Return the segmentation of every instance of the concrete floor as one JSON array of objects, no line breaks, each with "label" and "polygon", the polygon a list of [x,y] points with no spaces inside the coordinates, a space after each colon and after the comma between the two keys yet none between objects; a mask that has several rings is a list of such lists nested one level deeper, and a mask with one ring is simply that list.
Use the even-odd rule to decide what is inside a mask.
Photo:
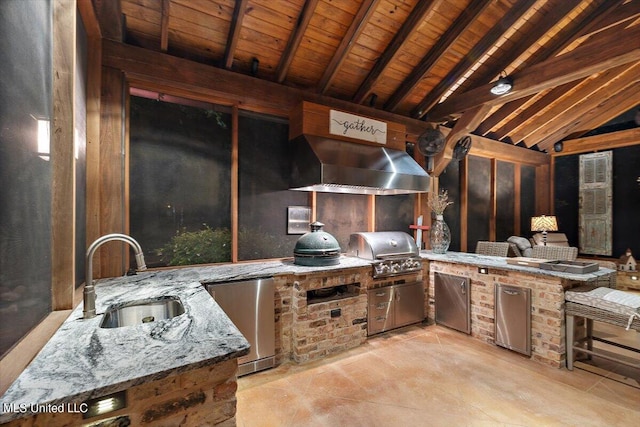
[{"label": "concrete floor", "polygon": [[[517,353],[481,342],[459,332],[437,325],[421,325],[404,328],[374,337],[358,348],[315,362],[299,365],[288,363],[270,370],[240,378],[237,396],[237,426],[242,427],[275,426],[367,426],[640,426],[640,369],[628,368],[615,372],[616,367],[595,368],[596,374],[579,368],[573,371],[552,368],[532,361]],[[640,333],[618,329],[626,343],[640,344]]]}]

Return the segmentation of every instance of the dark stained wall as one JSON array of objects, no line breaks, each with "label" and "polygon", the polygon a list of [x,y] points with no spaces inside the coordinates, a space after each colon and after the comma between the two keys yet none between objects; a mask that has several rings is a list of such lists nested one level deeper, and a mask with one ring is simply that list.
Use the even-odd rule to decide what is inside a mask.
[{"label": "dark stained wall", "polygon": [[[619,258],[629,247],[637,260],[640,256],[640,184],[637,180],[640,175],[640,144],[627,147],[613,149],[613,195],[612,206],[613,214],[612,253],[614,258]],[[578,234],[579,220],[578,216],[579,210],[579,154],[555,157],[555,213],[558,219],[560,231],[566,234],[571,246],[579,247],[579,239]]]}]

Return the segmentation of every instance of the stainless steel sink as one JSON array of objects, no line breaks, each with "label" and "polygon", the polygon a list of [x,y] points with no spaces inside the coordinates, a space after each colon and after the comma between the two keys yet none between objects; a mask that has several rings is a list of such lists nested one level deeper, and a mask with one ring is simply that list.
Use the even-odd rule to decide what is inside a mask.
[{"label": "stainless steel sink", "polygon": [[124,305],[118,305],[110,307],[105,313],[102,321],[100,325],[101,328],[116,328],[136,325],[168,319],[181,315],[185,312],[184,307],[179,298],[175,297],[167,297],[162,299],[129,302]]}]

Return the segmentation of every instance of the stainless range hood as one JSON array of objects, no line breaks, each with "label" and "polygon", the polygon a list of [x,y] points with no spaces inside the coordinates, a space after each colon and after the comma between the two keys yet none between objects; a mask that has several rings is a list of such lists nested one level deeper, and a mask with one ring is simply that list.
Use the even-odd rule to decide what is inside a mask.
[{"label": "stainless range hood", "polygon": [[405,152],[384,147],[359,144],[310,135],[300,135],[291,141],[293,153],[292,163],[291,190],[360,194],[388,195],[427,192],[429,188],[429,176],[419,164]]}]

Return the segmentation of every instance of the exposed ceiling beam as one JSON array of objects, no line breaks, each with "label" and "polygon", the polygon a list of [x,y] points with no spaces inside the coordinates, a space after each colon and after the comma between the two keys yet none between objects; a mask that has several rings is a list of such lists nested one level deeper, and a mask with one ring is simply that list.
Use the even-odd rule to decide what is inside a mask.
[{"label": "exposed ceiling beam", "polygon": [[483,58],[509,28],[514,25],[538,0],[519,0],[509,11],[506,15],[499,20],[491,29],[451,71],[423,99],[411,112],[412,117],[420,118],[437,103],[447,91],[454,84],[466,73],[472,68],[479,58]]},{"label": "exposed ceiling beam", "polygon": [[341,65],[346,58],[352,46],[364,29],[380,0],[364,0],[354,18],[351,25],[342,39],[341,42],[321,78],[318,85],[319,92],[323,94],[327,91],[333,81],[338,70]]},{"label": "exposed ceiling beam", "polygon": [[440,121],[481,104],[498,105],[534,94],[546,89],[589,76],[595,73],[627,63],[640,60],[640,24],[626,30],[625,35],[626,43],[620,43],[619,37],[602,37],[584,44],[570,52],[535,65],[513,75],[514,87],[510,93],[502,96],[495,96],[490,93],[491,84],[483,85],[461,94],[451,97],[434,108],[430,113],[429,117],[431,121]]},{"label": "exposed ceiling beam", "polygon": [[124,40],[124,27],[120,1],[106,0],[93,0],[96,15],[100,25],[102,36],[103,38],[120,42]]},{"label": "exposed ceiling beam", "polygon": [[161,26],[161,30],[160,47],[161,51],[165,52],[168,50],[169,20],[170,4],[170,0],[162,0]]},{"label": "exposed ceiling beam", "polygon": [[583,29],[580,36],[576,40],[577,44],[599,32],[607,30],[613,27],[636,19],[640,17],[640,2],[633,0],[619,6],[615,6],[621,2],[621,0],[608,1],[603,3],[602,7],[606,7],[608,12],[600,16],[596,25]]},{"label": "exposed ceiling beam", "polygon": [[292,33],[288,41],[283,54],[276,70],[276,82],[281,83],[284,81],[292,61],[299,46],[315,10],[318,0],[307,0],[296,24],[295,30]]},{"label": "exposed ceiling beam", "polygon": [[223,63],[225,69],[230,69],[232,66],[240,32],[242,27],[242,23],[245,13],[248,1],[249,0],[236,0],[235,6],[227,40],[227,43]]},{"label": "exposed ceiling beam", "polygon": [[423,58],[420,62],[404,80],[393,94],[389,98],[383,108],[388,111],[394,111],[397,107],[409,94],[422,79],[442,57],[447,51],[488,6],[491,3],[483,0],[474,0],[471,4],[465,8],[461,14],[447,30],[438,41]]},{"label": "exposed ceiling beam", "polygon": [[551,153],[553,157],[592,152],[602,150],[602,148],[611,149],[618,148],[640,144],[640,127],[631,129],[592,136],[567,140],[563,141],[563,151]]},{"label": "exposed ceiling beam", "polygon": [[481,105],[466,112],[456,123],[451,131],[446,137],[446,141],[444,149],[434,157],[434,162],[433,167],[430,173],[435,176],[439,176],[444,170],[452,159],[454,147],[460,138],[472,132],[484,118],[491,108],[485,105]]},{"label": "exposed ceiling beam", "polygon": [[404,124],[406,128],[408,141],[415,140],[431,125],[423,121],[315,93],[265,80],[143,48],[107,40],[103,40],[102,65],[118,69],[125,73],[132,87],[161,92],[168,92],[176,96],[224,105],[239,103],[243,109],[284,117],[288,116],[291,110],[304,100],[330,106],[377,119]]},{"label": "exposed ceiling beam", "polygon": [[640,62],[632,65],[627,64],[605,71],[592,78],[585,79],[570,92],[559,98],[552,97],[552,91],[541,100],[551,105],[537,111],[544,111],[544,113],[534,116],[530,122],[519,131],[510,133],[509,136],[514,144],[524,140],[526,147],[532,147],[538,139],[535,135],[539,135],[543,128],[548,132],[562,128],[572,114],[571,109],[578,112],[573,114],[580,114],[581,106],[586,103],[591,104],[586,100],[600,97],[597,93],[602,93],[602,89],[606,86],[621,79],[633,81],[633,75],[640,72]]},{"label": "exposed ceiling beam", "polygon": [[[483,73],[480,69],[473,73],[471,76],[458,90],[462,91],[469,87],[490,82],[504,70],[508,69],[510,65],[542,38],[568,14],[576,5],[572,2],[564,1],[548,13],[542,23],[534,26],[518,44],[506,52],[500,53],[499,63],[492,67],[488,67]],[[520,66],[526,66],[530,65],[527,61]]]},{"label": "exposed ceiling beam", "polygon": [[400,29],[396,34],[367,76],[361,84],[352,99],[356,103],[362,103],[366,98],[376,84],[386,68],[394,57],[400,50],[402,46],[407,39],[423,21],[432,7],[435,0],[421,0],[414,8]]},{"label": "exposed ceiling beam", "polygon": [[[560,36],[550,43],[548,47],[537,54],[528,61],[530,66],[540,63],[560,53],[572,43],[581,38],[597,30],[600,26],[604,25],[603,21],[616,10],[621,0],[616,1],[605,1],[595,10],[579,22],[576,22],[569,31],[564,31]],[[531,99],[535,95],[532,95],[508,102],[503,105],[486,119],[475,132],[482,135],[487,135],[494,127],[516,112]]]},{"label": "exposed ceiling beam", "polygon": [[[640,98],[640,82],[636,81],[630,85],[626,85],[629,83],[622,80],[616,84],[602,89],[603,93],[596,97],[587,105],[569,122],[565,123],[563,127],[552,134],[549,134],[538,142],[539,149],[550,149],[555,143],[569,136],[579,136],[608,122],[621,114],[638,105],[638,101]],[[618,86],[624,86],[622,89]]]},{"label": "exposed ceiling beam", "polygon": [[102,37],[101,32],[100,26],[92,0],[78,0],[77,3],[78,9],[89,38],[96,38],[100,39]]}]

